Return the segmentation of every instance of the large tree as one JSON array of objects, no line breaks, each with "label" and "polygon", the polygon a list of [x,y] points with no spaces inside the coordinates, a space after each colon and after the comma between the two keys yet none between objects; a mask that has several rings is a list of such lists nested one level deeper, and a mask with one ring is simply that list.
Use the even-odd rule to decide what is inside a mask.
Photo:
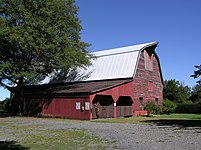
[{"label": "large tree", "polygon": [[75,4],[75,0],[0,0],[0,84],[9,89],[9,84],[17,85],[18,92],[18,99],[23,99],[23,83],[34,83],[41,76],[49,74],[54,71],[63,70],[69,70],[69,68],[83,67],[90,64],[90,56],[87,49],[89,44],[81,41],[80,34],[82,29],[78,15],[78,8]]}]

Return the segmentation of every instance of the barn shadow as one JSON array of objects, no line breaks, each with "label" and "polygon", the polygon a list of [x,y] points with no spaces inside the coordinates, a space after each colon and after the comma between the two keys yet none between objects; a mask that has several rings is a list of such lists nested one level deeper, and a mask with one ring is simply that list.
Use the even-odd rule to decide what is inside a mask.
[{"label": "barn shadow", "polygon": [[148,120],[142,121],[142,122],[154,124],[158,126],[165,126],[176,127],[185,128],[194,127],[201,128],[201,120],[183,120],[175,119],[177,120],[173,119],[161,119],[157,120]]},{"label": "barn shadow", "polygon": [[28,150],[31,148],[25,147],[19,144],[15,141],[0,141],[0,150]]}]

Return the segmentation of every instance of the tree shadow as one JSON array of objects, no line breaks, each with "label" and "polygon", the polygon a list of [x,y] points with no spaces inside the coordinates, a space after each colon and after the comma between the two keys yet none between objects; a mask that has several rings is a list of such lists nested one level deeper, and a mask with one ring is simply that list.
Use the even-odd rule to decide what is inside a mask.
[{"label": "tree shadow", "polygon": [[0,110],[0,118],[9,117],[11,115],[7,112],[1,112]]},{"label": "tree shadow", "polygon": [[55,71],[54,75],[50,78],[49,84],[58,83],[74,82],[75,81],[82,81],[88,78],[90,77],[88,76],[90,76],[92,72],[87,72],[87,73],[82,71],[77,68],[73,68],[75,69],[60,70],[60,71],[56,73]]},{"label": "tree shadow", "polygon": [[0,150],[28,150],[31,148],[25,147],[19,144],[15,141],[0,141]]},{"label": "tree shadow", "polygon": [[177,120],[173,119],[160,119],[158,120],[146,120],[141,122],[143,122],[155,124],[159,126],[167,126],[178,127],[183,128],[192,127],[196,127],[201,128],[201,120],[183,120],[175,119]]}]

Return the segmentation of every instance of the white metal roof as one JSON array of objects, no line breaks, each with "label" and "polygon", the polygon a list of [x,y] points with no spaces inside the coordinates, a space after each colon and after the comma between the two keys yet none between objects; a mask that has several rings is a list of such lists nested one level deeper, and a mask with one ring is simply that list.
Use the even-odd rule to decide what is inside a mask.
[{"label": "white metal roof", "polygon": [[93,54],[98,57],[108,55],[113,55],[117,54],[126,53],[130,52],[137,51],[141,50],[152,45],[158,44],[158,42],[149,42],[151,43],[140,44],[131,46],[116,48],[107,50],[103,50],[95,52]]},{"label": "white metal roof", "polygon": [[[125,78],[132,77],[135,69],[135,65],[138,58],[139,51],[133,51],[135,52],[124,53],[108,55],[103,56],[99,57],[97,55],[97,58],[92,64],[86,71],[86,74],[90,74],[88,78],[86,78],[86,81],[97,80],[111,79],[120,78]],[[94,55],[96,56],[95,53]]]},{"label": "white metal roof", "polygon": [[87,74],[88,74],[88,78],[83,79],[86,81],[99,80],[113,79],[124,78],[132,78],[134,75],[138,59],[139,53],[142,50],[152,45],[158,44],[158,42],[150,42],[152,43],[148,43],[131,46],[118,48],[94,52],[93,55],[97,57],[97,59],[93,61],[91,66],[86,70],[82,70]]},{"label": "white metal roof", "polygon": [[[158,44],[158,42],[151,42],[149,43],[142,44],[131,46],[118,48],[94,52],[92,54],[97,57],[95,58],[97,59],[92,60],[92,65],[87,68],[86,70],[84,69],[78,69],[79,75],[83,76],[83,78],[75,79],[75,81],[79,80],[84,81],[104,80],[111,79],[127,78],[131,78],[134,76],[138,62],[139,56],[140,51],[141,51],[147,47]],[[51,77],[50,76],[46,78],[40,83],[44,84],[49,82]]]}]

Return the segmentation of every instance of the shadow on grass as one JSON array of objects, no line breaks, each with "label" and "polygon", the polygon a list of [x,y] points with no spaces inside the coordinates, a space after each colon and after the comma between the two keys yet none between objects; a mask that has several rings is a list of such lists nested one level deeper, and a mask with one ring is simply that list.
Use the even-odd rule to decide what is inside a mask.
[{"label": "shadow on grass", "polygon": [[0,118],[9,117],[11,115],[9,113],[1,112],[0,113]]},{"label": "shadow on grass", "polygon": [[19,144],[15,141],[0,141],[0,150],[28,150],[30,149]]},{"label": "shadow on grass", "polygon": [[182,128],[191,127],[201,127],[201,120],[183,120],[175,119],[177,120],[173,119],[160,119],[158,120],[146,120],[141,122],[143,122],[155,124],[159,126],[170,126],[174,127],[177,126]]}]

